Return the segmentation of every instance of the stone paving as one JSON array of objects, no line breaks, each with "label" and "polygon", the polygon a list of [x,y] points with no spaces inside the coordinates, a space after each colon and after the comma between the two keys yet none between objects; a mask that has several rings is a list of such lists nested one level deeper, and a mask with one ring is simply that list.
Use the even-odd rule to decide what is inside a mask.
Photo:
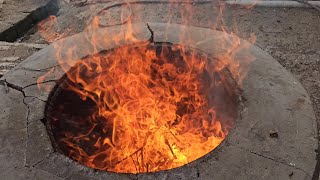
[{"label": "stone paving", "polygon": [[58,10],[57,0],[2,0],[0,10],[0,41],[7,41],[11,42],[15,41],[24,34],[32,28],[35,24],[49,16],[51,14],[55,14]]},{"label": "stone paving", "polygon": [[21,43],[15,43],[1,42],[0,40],[0,76],[2,76],[11,69],[31,55],[41,49],[47,46],[46,44],[41,44]]}]

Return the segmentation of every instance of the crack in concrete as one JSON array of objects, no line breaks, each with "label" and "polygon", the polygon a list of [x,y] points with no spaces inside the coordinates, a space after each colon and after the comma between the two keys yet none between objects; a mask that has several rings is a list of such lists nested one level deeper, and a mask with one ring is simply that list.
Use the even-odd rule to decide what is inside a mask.
[{"label": "crack in concrete", "polygon": [[273,158],[262,155],[256,152],[254,152],[250,150],[240,147],[235,147],[243,150],[244,150],[250,153],[258,156],[262,158],[270,160],[275,162],[278,163],[294,168],[294,169],[302,171],[310,177],[311,177],[311,175],[303,169],[290,164],[288,164],[285,162],[278,160],[277,160]]},{"label": "crack in concrete", "polygon": [[49,172],[45,170],[34,167],[33,166],[34,169],[39,170],[46,173],[50,174],[59,178],[67,180],[68,178],[63,177],[53,173]]},{"label": "crack in concrete", "polygon": [[[44,100],[39,98],[39,97],[34,96],[30,96],[26,95],[26,92],[25,94],[24,89],[35,85],[42,84],[50,82],[57,82],[54,80],[50,80],[39,83],[35,83],[28,85],[24,87],[21,87],[11,83],[7,82],[5,78],[4,80],[0,80],[0,85],[2,85],[6,87],[4,88],[9,88],[19,91],[23,94],[24,98],[35,98],[43,102],[48,102]],[[6,89],[7,94],[9,90],[10,89]]]},{"label": "crack in concrete", "polygon": [[4,82],[5,92],[8,93],[9,92],[9,88],[6,82]]},{"label": "crack in concrete", "polygon": [[45,80],[47,81],[38,82],[40,83],[36,82],[38,83],[33,83],[29,85],[23,87],[22,90],[29,87],[41,84],[44,84],[50,82],[56,82],[56,80]]},{"label": "crack in concrete", "polygon": [[155,179],[158,179],[156,175],[154,174],[156,173],[152,173],[152,177],[153,175]]},{"label": "crack in concrete", "polygon": [[200,178],[200,170],[198,166],[195,167],[197,172],[196,171],[197,178]]},{"label": "crack in concrete", "polygon": [[26,98],[34,98],[38,100],[46,103],[48,101],[38,98],[40,97],[30,96],[26,96]]},{"label": "crack in concrete", "polygon": [[4,80],[0,80],[0,84],[6,86],[4,87],[9,87],[18,91],[22,92],[24,97],[25,97],[25,93],[23,92],[23,88],[21,87],[7,82],[5,78]]},{"label": "crack in concrete", "polygon": [[[35,167],[47,159],[53,154],[56,152],[54,151],[50,153],[49,154],[49,155],[40,160],[32,165],[31,166],[32,167],[33,167],[37,169],[39,168]],[[30,167],[30,166],[26,166],[25,164],[25,167]]]},{"label": "crack in concrete", "polygon": [[147,27],[151,34],[150,40],[149,38],[150,43],[154,43],[154,32],[151,28],[147,22]]},{"label": "crack in concrete", "polygon": [[18,67],[17,70],[21,69],[24,70],[30,71],[41,72],[49,72],[46,70],[49,70],[53,68],[60,67],[68,63],[62,63],[57,65],[56,65],[45,68],[39,69],[35,69],[24,67]]},{"label": "crack in concrete", "polygon": [[9,91],[9,88],[16,90],[22,93],[23,97],[23,103],[27,108],[26,125],[26,135],[27,133],[26,140],[26,145],[24,155],[25,155],[24,160],[24,166],[26,166],[27,162],[27,150],[29,138],[29,122],[30,108],[25,101],[26,96],[24,90],[23,92],[23,88],[13,84],[9,83],[5,80],[1,80],[0,83],[1,84],[8,88],[7,90],[6,88],[6,93],[10,92]]},{"label": "crack in concrete", "polygon": [[26,106],[28,110],[27,110],[26,125],[26,134],[27,132],[26,146],[24,154],[25,154],[25,159],[24,166],[26,166],[27,162],[27,153],[29,138],[29,122],[30,108],[25,101],[25,94],[22,90],[21,92],[23,92],[23,97],[24,95],[23,102],[25,106]]},{"label": "crack in concrete", "polygon": [[14,89],[22,93],[23,97],[23,103],[27,108],[26,125],[26,135],[27,133],[26,141],[26,145],[24,154],[25,156],[24,166],[26,167],[27,161],[27,152],[29,137],[29,122],[30,108],[26,102],[25,101],[26,95],[24,91],[23,92],[23,88],[13,84],[9,83],[5,80],[3,80],[3,83],[10,88]]},{"label": "crack in concrete", "polygon": [[265,140],[267,139],[258,133],[254,131],[255,126],[259,123],[261,122],[259,121],[258,119],[250,129],[249,132],[250,132],[255,135],[259,138],[263,140]]},{"label": "crack in concrete", "polygon": [[[37,97],[31,96],[27,96],[23,90],[24,88],[21,87],[7,82],[6,80],[0,80],[0,85],[2,85],[9,88],[16,90],[22,93],[23,97],[23,103],[27,108],[26,125],[26,135],[27,133],[26,142],[26,146],[24,154],[25,156],[24,166],[28,168],[30,168],[30,166],[27,166],[27,154],[29,138],[29,118],[31,110],[31,109],[27,102],[26,103],[26,98],[35,98],[41,101],[45,102],[47,102],[42,100]],[[33,167],[40,163],[49,157],[50,157],[50,155],[54,153],[54,151],[49,154],[49,155],[38,162],[36,164],[32,165]]]}]

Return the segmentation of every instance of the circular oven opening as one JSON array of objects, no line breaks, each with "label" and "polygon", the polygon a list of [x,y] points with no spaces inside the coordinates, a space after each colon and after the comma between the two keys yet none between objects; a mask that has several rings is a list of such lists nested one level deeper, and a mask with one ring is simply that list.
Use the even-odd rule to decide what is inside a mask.
[{"label": "circular oven opening", "polygon": [[105,51],[86,57],[78,62],[58,83],[50,95],[46,110],[46,125],[54,145],[57,150],[75,161],[94,169],[120,173],[137,173],[161,171],[183,166],[207,154],[216,148],[229,133],[238,115],[238,105],[237,86],[223,61],[212,58],[204,52],[183,46],[166,43],[157,43],[153,44],[125,46]]}]

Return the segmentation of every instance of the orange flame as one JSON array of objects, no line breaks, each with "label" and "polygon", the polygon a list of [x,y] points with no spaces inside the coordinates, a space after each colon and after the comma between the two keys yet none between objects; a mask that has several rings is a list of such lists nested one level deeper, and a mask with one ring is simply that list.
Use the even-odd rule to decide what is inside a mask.
[{"label": "orange flame", "polygon": [[[99,28],[99,17],[94,17],[91,24],[87,27],[83,43],[89,43],[91,48],[84,50],[78,47],[82,42],[70,48],[63,39],[53,44],[56,49],[56,58],[71,82],[67,88],[75,92],[84,100],[88,99],[93,100],[98,110],[91,115],[85,133],[71,132],[65,132],[64,138],[59,141],[69,148],[68,156],[90,167],[103,170],[125,173],[153,172],[182,166],[197,159],[210,152],[220,144],[229,132],[234,116],[220,116],[224,113],[219,111],[211,95],[223,85],[223,70],[228,68],[234,78],[241,82],[246,71],[240,64],[239,60],[234,57],[235,51],[239,49],[240,40],[235,34],[227,35],[221,39],[227,39],[232,36],[234,41],[226,41],[220,44],[229,48],[226,53],[218,55],[220,60],[213,63],[208,57],[197,54],[197,52],[180,45],[162,45],[160,53],[155,45],[151,45],[147,42],[139,42],[134,33],[133,24],[129,19],[124,29],[116,33],[110,33],[111,37],[104,38],[99,34],[95,34]],[[135,47],[131,46],[125,46],[111,50],[106,53],[99,53],[101,48],[111,43],[122,45],[123,40],[135,43],[141,43]],[[50,17],[49,28],[39,28],[44,36],[51,42],[56,40],[57,36],[50,31],[50,26],[55,26],[56,18]],[[80,144],[87,141],[94,142],[89,153]],[[83,54],[91,54],[91,56],[77,62],[79,48]],[[98,127],[98,122],[104,125],[100,130],[104,135],[97,136],[94,132]],[[188,13],[182,13],[184,24],[188,24],[188,20],[192,14]],[[187,3],[185,12],[191,12],[192,5]],[[222,80],[217,80],[216,75],[220,75]],[[39,82],[44,81],[45,77],[40,77]],[[73,70],[69,71],[70,66]]]}]

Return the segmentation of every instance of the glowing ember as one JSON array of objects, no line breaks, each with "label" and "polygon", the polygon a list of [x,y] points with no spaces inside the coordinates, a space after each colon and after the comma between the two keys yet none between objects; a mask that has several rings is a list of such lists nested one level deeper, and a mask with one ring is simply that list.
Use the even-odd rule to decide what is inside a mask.
[{"label": "glowing ember", "polygon": [[92,168],[123,173],[130,173],[151,172],[170,169],[184,165],[199,158],[213,150],[223,141],[236,117],[237,111],[234,95],[230,94],[226,91],[228,74],[223,74],[218,60],[210,60],[206,57],[196,52],[177,45],[158,45],[150,44],[133,47],[127,46],[91,56],[77,63],[73,70],[67,73],[67,80],[60,84],[61,92],[54,96],[49,116],[53,135],[60,149],[67,155],[73,159]]}]

